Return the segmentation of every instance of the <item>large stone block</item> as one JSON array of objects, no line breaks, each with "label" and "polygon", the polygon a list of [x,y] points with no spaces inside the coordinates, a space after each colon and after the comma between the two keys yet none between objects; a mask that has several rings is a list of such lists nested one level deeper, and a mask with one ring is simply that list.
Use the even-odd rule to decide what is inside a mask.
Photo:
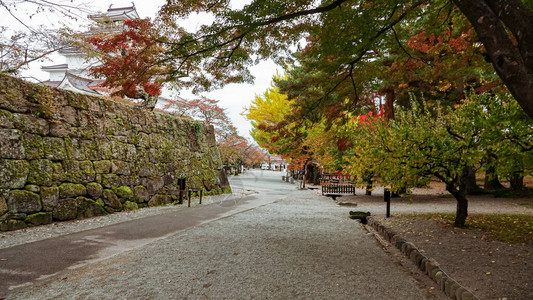
[{"label": "large stone block", "polygon": [[44,147],[43,143],[42,138],[41,136],[36,134],[24,133],[23,136],[23,145],[25,152],[25,158],[28,160],[39,159],[44,157]]},{"label": "large stone block", "polygon": [[49,136],[54,137],[64,138],[69,137],[73,129],[72,126],[67,123],[61,122],[53,122],[55,123],[50,123],[50,127]]},{"label": "large stone block", "polygon": [[126,201],[134,201],[134,194],[130,187],[126,186],[121,186],[117,188],[114,191],[118,198],[120,199],[121,203],[123,203]]},{"label": "large stone block", "polygon": [[86,156],[82,148],[78,139],[65,138],[65,147],[68,159],[73,160],[85,160]]},{"label": "large stone block", "polygon": [[112,190],[106,189],[103,192],[103,200],[105,204],[106,205],[116,210],[120,210],[122,208],[122,204],[116,195]]},{"label": "large stone block", "polygon": [[87,183],[86,189],[87,187],[87,193],[91,198],[96,199],[100,198],[102,196],[103,192],[103,187],[99,183],[93,182],[88,184]]},{"label": "large stone block", "polygon": [[111,173],[121,175],[131,175],[131,164],[127,162],[123,161],[113,160],[111,162]]},{"label": "large stone block", "polygon": [[129,201],[126,201],[123,205],[123,210],[127,211],[131,211],[135,210],[139,208],[137,203]]},{"label": "large stone block", "polygon": [[148,134],[141,132],[138,135],[138,141],[137,145],[142,147],[145,148],[150,148],[150,137]]},{"label": "large stone block", "polygon": [[64,183],[59,186],[59,192],[60,198],[74,198],[78,196],[82,196],[87,194],[87,190],[85,186],[83,184],[65,183]]},{"label": "large stone block", "polygon": [[10,231],[23,229],[27,227],[27,225],[24,221],[11,219],[12,220],[6,220],[0,221],[0,231]]},{"label": "large stone block", "polygon": [[153,177],[158,175],[158,169],[156,165],[156,164],[146,161],[141,161],[143,162],[139,162],[135,165],[137,166],[138,174],[141,177]]},{"label": "large stone block", "polygon": [[103,206],[92,200],[84,197],[78,197],[77,199],[78,203],[77,212],[77,218],[79,219],[90,218],[96,216],[106,215],[107,213],[104,208]]},{"label": "large stone block", "polygon": [[16,129],[0,129],[0,151],[2,158],[11,159],[25,159],[25,149],[23,143],[23,133]]},{"label": "large stone block", "polygon": [[7,201],[8,208],[9,212],[14,214],[21,213],[34,213],[39,211],[43,208],[40,200],[40,196],[37,194],[29,191],[23,190],[12,190],[9,194]]},{"label": "large stone block", "polygon": [[121,185],[128,186],[134,186],[139,185],[141,184],[141,180],[140,177],[136,176],[126,176],[122,175],[124,176],[120,176],[120,181]]},{"label": "large stone block", "polygon": [[46,159],[55,160],[62,160],[67,159],[67,152],[65,146],[64,139],[55,137],[44,137],[43,139],[44,153]]},{"label": "large stone block", "polygon": [[[2,76],[2,79],[0,81],[2,84],[0,91],[0,109],[4,109],[9,111],[14,112],[24,113],[29,111],[32,105],[25,100],[21,89],[17,82],[15,82],[8,76]],[[5,86],[6,82],[9,86]]]},{"label": "large stone block", "polygon": [[93,161],[93,165],[96,173],[99,174],[107,174],[111,172],[111,161],[109,160],[101,160],[99,161]]},{"label": "large stone block", "polygon": [[6,110],[0,109],[0,127],[4,128],[8,128],[10,129],[14,128],[14,124],[13,122],[14,118],[12,113]]},{"label": "large stone block", "polygon": [[93,161],[100,160],[100,155],[99,151],[98,144],[95,140],[81,140],[79,144],[82,152],[83,152],[86,158],[87,159]]},{"label": "large stone block", "polygon": [[51,212],[40,212],[28,216],[24,221],[28,224],[35,226],[43,225],[52,223],[52,221],[53,217]]},{"label": "large stone block", "polygon": [[52,213],[53,213],[53,218],[59,220],[63,221],[64,220],[69,220],[77,218],[78,202],[76,199],[70,198],[66,198],[68,199],[60,199],[57,204]]},{"label": "large stone block", "polygon": [[113,159],[113,142],[111,141],[106,140],[102,140],[98,142],[99,152],[99,156],[104,160],[109,160]]},{"label": "large stone block", "polygon": [[102,174],[101,177],[101,184],[106,188],[115,188],[121,185],[121,181],[119,176],[115,174]]},{"label": "large stone block", "polygon": [[142,185],[145,186],[150,195],[154,195],[158,193],[158,192],[164,185],[164,179],[159,177],[155,177],[151,178],[143,178],[142,181]]},{"label": "large stone block", "polygon": [[135,197],[138,203],[146,202],[149,201],[150,197],[150,195],[148,191],[144,186],[140,185],[139,186],[135,186],[133,190]]},{"label": "large stone block", "polygon": [[23,188],[25,185],[28,177],[29,169],[29,163],[26,161],[20,160],[0,159],[0,189],[16,189]]},{"label": "large stone block", "polygon": [[77,118],[77,114],[76,109],[71,106],[64,106],[66,107],[62,107],[59,113],[62,120],[72,126],[77,127],[79,126],[79,122]]},{"label": "large stone block", "polygon": [[44,119],[35,117],[36,116],[25,114],[14,114],[14,123],[15,127],[23,132],[32,133],[42,135],[48,135],[49,131],[49,126],[48,122]]},{"label": "large stone block", "polygon": [[41,200],[43,208],[41,208],[45,211],[53,211],[54,207],[56,206],[59,199],[59,188],[56,186],[53,186],[49,187],[41,187],[40,193],[41,195]]},{"label": "large stone block", "polygon": [[86,160],[86,161],[65,160],[63,163],[63,168],[66,176],[66,180],[77,183],[86,183],[94,181],[96,173],[93,167],[93,162]]},{"label": "large stone block", "polygon": [[0,195],[0,216],[4,215],[8,210],[7,203],[5,197],[2,195]]},{"label": "large stone block", "polygon": [[57,182],[64,180],[65,175],[61,163],[55,163],[49,160],[42,159],[40,160],[32,160],[29,164],[28,183],[33,184],[44,186],[50,186]]},{"label": "large stone block", "polygon": [[148,203],[149,206],[158,206],[166,204],[171,204],[172,202],[172,197],[168,195],[164,195],[158,194],[156,195],[152,196]]}]

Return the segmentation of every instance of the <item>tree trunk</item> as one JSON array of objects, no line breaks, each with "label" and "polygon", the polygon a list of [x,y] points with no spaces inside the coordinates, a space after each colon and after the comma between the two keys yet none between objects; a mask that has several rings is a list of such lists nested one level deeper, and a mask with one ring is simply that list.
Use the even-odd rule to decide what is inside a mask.
[{"label": "tree trunk", "polygon": [[[471,23],[475,30],[479,39],[483,44],[495,70],[519,104],[531,119],[533,116],[533,12],[524,5],[521,0],[452,0]],[[517,48],[513,43],[515,37],[518,44]]]},{"label": "tree trunk", "polygon": [[367,184],[366,188],[365,195],[370,195],[368,196],[372,195],[372,183],[368,183],[370,184]]},{"label": "tree trunk", "polygon": [[521,191],[524,189],[524,185],[523,181],[524,177],[523,172],[519,171],[515,171],[511,173],[510,182],[511,187],[513,191]]},{"label": "tree trunk", "polygon": [[477,195],[483,192],[483,190],[477,185],[476,178],[476,172],[475,168],[470,166],[471,167],[466,167],[467,171],[467,173],[465,179],[466,189],[466,193],[469,195]]},{"label": "tree trunk", "polygon": [[394,118],[394,90],[391,88],[385,90],[385,99],[384,112],[383,112],[385,120],[393,120]]},{"label": "tree trunk", "polygon": [[455,227],[465,228],[466,219],[468,215],[468,202],[465,191],[460,189],[456,189],[452,184],[446,184],[446,190],[452,194],[457,201],[456,214],[454,224]]},{"label": "tree trunk", "polygon": [[138,93],[137,98],[145,100],[141,103],[141,105],[140,106],[145,109],[152,110],[154,109],[158,100],[158,97],[149,95],[149,94],[142,90],[138,90]]},{"label": "tree trunk", "polygon": [[484,189],[487,191],[492,191],[500,189],[503,189],[504,187],[500,182],[496,173],[495,167],[491,165],[486,171],[484,185]]}]

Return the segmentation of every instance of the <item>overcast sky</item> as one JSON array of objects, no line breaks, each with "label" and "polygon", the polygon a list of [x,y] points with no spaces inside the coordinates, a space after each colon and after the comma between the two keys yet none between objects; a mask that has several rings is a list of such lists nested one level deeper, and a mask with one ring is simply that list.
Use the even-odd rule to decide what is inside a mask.
[{"label": "overcast sky", "polygon": [[[252,125],[240,115],[245,107],[249,106],[250,102],[254,99],[255,95],[260,95],[270,86],[271,80],[277,69],[281,72],[281,68],[277,66],[271,61],[265,61],[251,68],[251,72],[256,78],[254,84],[231,84],[222,89],[202,94],[205,96],[212,99],[220,100],[220,105],[224,108],[238,130],[239,134],[252,140],[249,134]],[[59,25],[57,16],[46,16],[42,13],[31,18],[25,18],[24,15],[29,15],[33,12],[30,6],[17,6],[17,14],[23,21],[36,26],[43,24],[54,27]],[[138,13],[141,18],[149,17],[153,20],[159,8],[165,3],[165,0],[158,0],[142,1],[138,0],[134,2]],[[42,80],[48,80],[48,73],[40,71],[40,66],[45,65],[60,64],[65,62],[60,56],[55,55],[51,57],[51,61],[39,62],[32,64],[30,70],[22,75],[30,75]],[[91,10],[103,12],[107,10],[111,3],[115,7],[131,6],[132,1],[114,0],[94,0],[89,3]],[[5,14],[5,10],[0,10],[2,17],[0,20],[0,25],[10,28],[23,28],[16,21]],[[199,26],[200,22],[207,20],[205,16],[198,18],[192,18],[188,20],[186,24],[180,24],[191,30]],[[234,8],[242,7],[248,0],[233,0],[232,4]],[[185,91],[180,94],[181,97],[188,99],[195,97]],[[74,4],[85,3],[89,1],[79,1],[73,0]],[[81,24],[83,20],[78,20],[71,26],[76,26],[76,22]],[[70,1],[65,0],[64,3],[70,3]]]}]

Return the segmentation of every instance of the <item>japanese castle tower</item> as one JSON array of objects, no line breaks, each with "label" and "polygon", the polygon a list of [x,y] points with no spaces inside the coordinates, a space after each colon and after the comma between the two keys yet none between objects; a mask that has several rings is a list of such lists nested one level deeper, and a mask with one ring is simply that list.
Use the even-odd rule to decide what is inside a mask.
[{"label": "japanese castle tower", "polygon": [[[106,95],[105,89],[98,85],[103,81],[94,78],[90,76],[88,70],[90,65],[86,60],[85,54],[73,47],[69,47],[58,51],[65,59],[67,63],[41,67],[42,70],[49,73],[49,80],[42,82],[49,86],[56,87],[81,93],[93,95]],[[126,20],[138,19],[139,17],[134,4],[130,7],[112,8],[111,5],[105,13],[94,15],[90,15],[87,17],[97,23],[100,28],[105,28],[111,30],[122,30],[123,24]]]}]

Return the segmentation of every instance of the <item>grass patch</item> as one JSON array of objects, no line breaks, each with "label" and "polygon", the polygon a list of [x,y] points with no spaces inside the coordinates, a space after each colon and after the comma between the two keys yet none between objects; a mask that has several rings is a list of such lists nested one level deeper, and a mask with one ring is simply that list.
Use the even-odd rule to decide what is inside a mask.
[{"label": "grass patch", "polygon": [[[466,224],[467,228],[480,230],[488,235],[492,239],[508,243],[517,244],[533,244],[533,216],[527,215],[493,214],[489,215],[479,214],[472,214],[467,217]],[[444,221],[452,226],[456,215],[452,214],[416,214],[414,215],[404,215],[411,217],[417,217]]]}]

